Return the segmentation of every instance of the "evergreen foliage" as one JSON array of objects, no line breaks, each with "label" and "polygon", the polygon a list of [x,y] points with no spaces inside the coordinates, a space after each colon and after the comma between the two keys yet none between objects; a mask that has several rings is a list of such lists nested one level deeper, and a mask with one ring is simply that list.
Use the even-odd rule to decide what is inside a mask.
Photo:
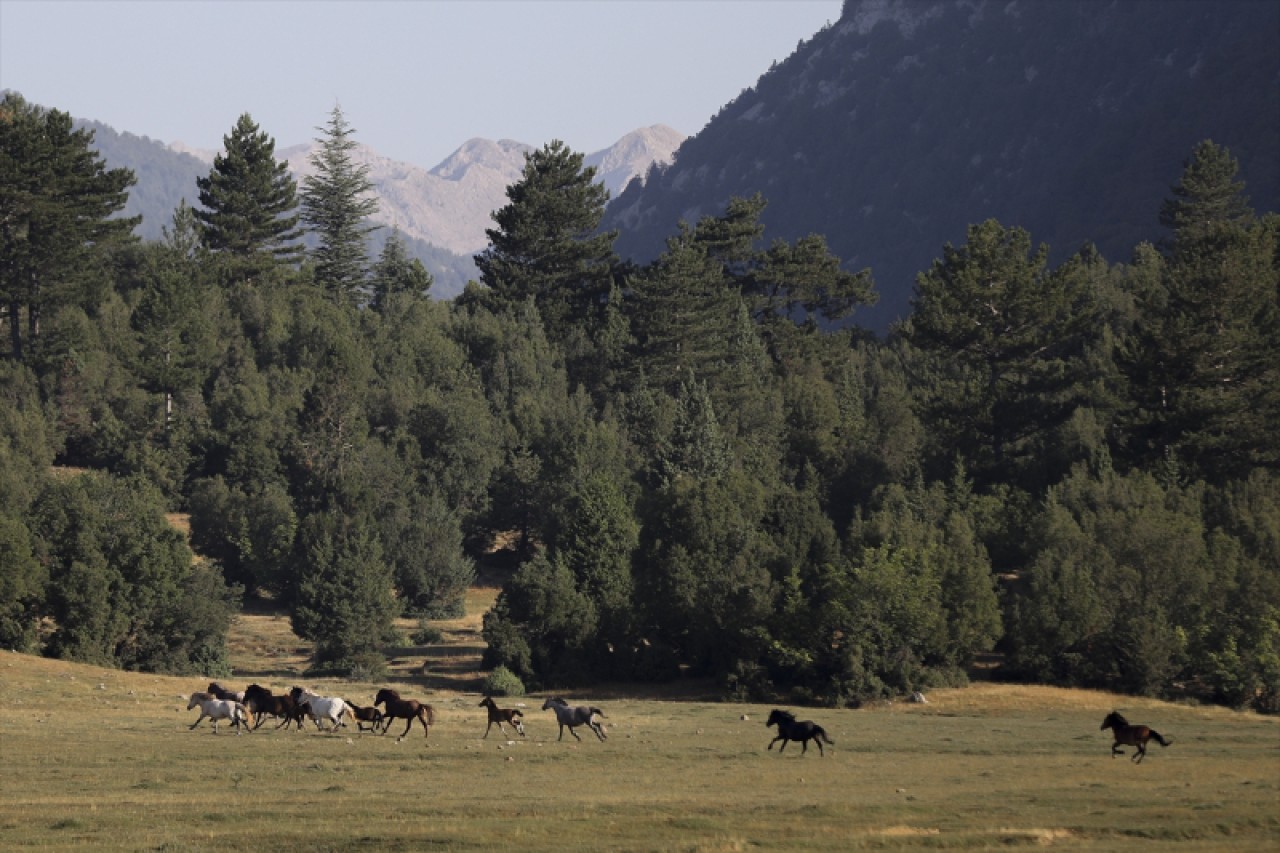
[{"label": "evergreen foliage", "polygon": [[308,229],[316,235],[319,244],[311,253],[315,266],[315,280],[334,301],[354,304],[363,301],[362,290],[367,284],[368,262],[367,238],[378,226],[367,225],[367,220],[377,209],[377,199],[369,193],[372,189],[367,165],[357,163],[352,153],[358,145],[353,138],[355,130],[348,123],[340,107],[335,105],[325,126],[317,129],[323,134],[316,140],[320,147],[310,158],[315,171],[304,178],[301,216]]},{"label": "evergreen foliage", "polygon": [[70,116],[57,110],[45,110],[27,103],[20,95],[8,91],[0,102],[0,259],[0,303],[6,307],[10,356],[21,361],[40,340],[42,319],[62,306],[93,299],[86,291],[86,272],[94,267],[91,258],[129,239],[138,219],[113,217],[126,203],[128,189],[136,179],[127,169],[108,169],[92,146],[92,131],[74,130]]},{"label": "evergreen foliage", "polygon": [[[555,143],[531,157],[486,260],[491,278],[451,304],[422,298],[429,285],[392,233],[372,274],[336,288],[315,266],[264,262],[250,281],[232,252],[206,247],[195,212],[181,204],[161,242],[110,247],[41,245],[65,290],[42,304],[39,344],[0,362],[0,642],[30,651],[133,668],[226,673],[226,631],[240,591],[289,609],[295,630],[315,643],[314,671],[376,676],[400,612],[424,619],[458,614],[476,573],[507,578],[484,624],[485,664],[534,689],[621,679],[705,678],[740,700],[851,704],[964,680],[978,655],[1003,654],[1000,675],[1280,710],[1280,482],[1276,475],[1278,216],[1249,212],[1228,151],[1198,145],[1164,210],[1171,239],[1113,265],[1087,245],[1056,266],[1025,230],[983,221],[918,276],[915,314],[885,339],[827,324],[874,299],[869,273],[847,274],[818,238],[765,242],[762,196],[731,200],[723,214],[683,225],[654,264],[622,267],[591,224],[600,195],[585,190],[577,157]],[[57,171],[2,173],[1,199],[38,199]],[[7,103],[11,138],[36,145],[45,115]],[[161,509],[189,511],[198,566]]]},{"label": "evergreen foliage", "polygon": [[244,261],[283,260],[291,260],[300,254],[302,245],[292,242],[299,236],[296,186],[285,162],[275,160],[275,142],[245,112],[223,141],[224,151],[216,155],[209,175],[197,179],[201,208],[193,211],[199,221],[202,241],[210,250],[226,252]]}]

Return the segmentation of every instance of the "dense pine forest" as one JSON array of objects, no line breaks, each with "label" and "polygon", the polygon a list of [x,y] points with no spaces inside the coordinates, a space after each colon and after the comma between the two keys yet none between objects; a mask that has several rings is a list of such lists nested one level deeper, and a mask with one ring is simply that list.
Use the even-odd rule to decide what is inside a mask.
[{"label": "dense pine forest", "polygon": [[[1014,223],[980,221],[918,274],[910,317],[882,336],[859,329],[859,310],[876,301],[875,270],[847,271],[821,237],[773,240],[760,223],[767,197],[734,198],[720,214],[681,224],[658,258],[643,266],[621,261],[601,224],[607,197],[578,153],[555,141],[530,154],[476,261],[480,278],[449,303],[431,299],[431,277],[393,234],[370,257],[368,179],[349,156],[355,132],[336,107],[302,187],[276,158],[273,138],[245,114],[224,137],[224,150],[156,241],[139,241],[124,210],[134,175],[106,165],[70,117],[6,94],[0,108],[0,621],[6,648],[131,669],[226,675],[226,630],[245,599],[271,599],[315,645],[314,671],[377,677],[401,614],[427,619],[456,613],[478,566],[501,566],[506,585],[485,621],[486,664],[528,688],[711,677],[729,697],[847,705],[963,680],[976,657],[998,651],[1001,677],[1280,710],[1280,215],[1252,210],[1232,152],[1206,139],[1168,167],[1164,203],[1149,212],[1167,236],[1113,259],[1086,245],[1054,267],[1048,247]],[[191,550],[164,514],[189,513]]]}]

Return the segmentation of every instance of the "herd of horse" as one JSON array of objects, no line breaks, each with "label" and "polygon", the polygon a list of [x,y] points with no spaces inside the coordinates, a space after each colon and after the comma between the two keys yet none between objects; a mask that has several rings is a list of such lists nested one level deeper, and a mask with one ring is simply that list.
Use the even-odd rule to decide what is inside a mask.
[{"label": "herd of horse", "polygon": [[[379,689],[371,706],[360,706],[343,698],[320,696],[296,685],[286,694],[276,694],[254,683],[241,692],[231,691],[212,681],[205,691],[191,694],[187,709],[200,708],[201,714],[189,729],[194,729],[206,718],[210,718],[215,735],[220,720],[229,720],[238,733],[259,728],[268,716],[278,720],[277,729],[294,724],[299,731],[305,718],[311,718],[317,729],[333,732],[346,725],[347,718],[356,724],[357,730],[386,733],[395,719],[406,719],[406,727],[396,740],[404,739],[416,721],[421,723],[426,738],[436,718],[433,706],[402,697],[392,688]],[[818,747],[820,756],[825,756],[822,744],[835,745],[822,727],[811,720],[800,721],[790,712],[775,708],[765,722],[766,728],[776,727],[778,733],[767,745],[769,751],[780,740],[780,755],[791,741],[800,742],[803,756],[810,740]],[[1148,726],[1131,724],[1116,710],[1106,715],[1100,730],[1113,730],[1112,757],[1125,754],[1121,746],[1136,746],[1132,761],[1140,764],[1146,754],[1146,744],[1152,740],[1167,748],[1172,742]],[[577,740],[582,741],[574,729],[586,725],[602,742],[608,738],[600,719],[606,718],[601,708],[571,704],[559,696],[545,699],[541,709],[554,711],[561,741],[566,730]],[[505,737],[508,724],[523,738],[525,734],[522,710],[501,707],[488,695],[478,705],[487,709],[488,721],[483,738],[487,738],[494,724]]]}]

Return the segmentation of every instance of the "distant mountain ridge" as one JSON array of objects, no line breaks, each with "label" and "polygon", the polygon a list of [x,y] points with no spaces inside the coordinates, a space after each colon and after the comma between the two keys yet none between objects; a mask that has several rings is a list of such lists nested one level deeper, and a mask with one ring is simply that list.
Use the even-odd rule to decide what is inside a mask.
[{"label": "distant mountain ridge", "polygon": [[[494,226],[490,214],[506,203],[506,188],[520,178],[531,145],[515,141],[474,138],[466,142],[431,170],[383,156],[367,145],[359,144],[354,153],[354,161],[368,166],[380,210],[373,220],[388,227],[375,231],[373,249],[378,252],[392,226],[400,230],[411,256],[418,257],[437,280],[431,292],[442,299],[457,295],[476,273],[472,256],[487,247],[486,229]],[[197,197],[196,178],[208,174],[216,152],[176,142],[169,144],[114,129],[97,121],[77,120],[77,124],[94,130],[95,145],[109,166],[131,168],[138,178],[124,213],[144,216],[137,232],[146,239],[158,239],[181,200],[195,205]],[[632,179],[646,175],[655,162],[669,162],[684,136],[663,124],[630,132],[609,148],[583,156],[586,165],[597,165],[599,178],[614,196]],[[315,142],[276,149],[277,158],[286,161],[299,184],[313,170],[309,159]]]},{"label": "distant mountain ridge", "polygon": [[1248,195],[1259,210],[1280,209],[1280,3],[1245,0],[1053,0],[846,0],[841,17],[759,78],[682,145],[674,165],[623,192],[610,204],[604,226],[621,229],[617,249],[640,263],[656,257],[679,221],[720,214],[731,196],[765,195],[766,240],[821,233],[850,270],[871,266],[882,303],[855,316],[857,323],[880,331],[908,312],[915,276],[941,254],[944,243],[963,244],[967,225],[992,218],[1028,229],[1034,241],[1049,243],[1055,264],[1090,240],[1112,261],[1124,261],[1136,243],[1162,237],[1157,211],[1195,144],[1207,138],[1228,147],[1239,160]]}]

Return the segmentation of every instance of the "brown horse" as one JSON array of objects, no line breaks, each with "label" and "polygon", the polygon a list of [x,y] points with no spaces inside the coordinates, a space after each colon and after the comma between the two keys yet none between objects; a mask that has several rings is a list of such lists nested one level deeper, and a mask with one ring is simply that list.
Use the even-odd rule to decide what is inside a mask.
[{"label": "brown horse", "polygon": [[1169,746],[1172,740],[1167,740],[1154,730],[1144,725],[1131,725],[1119,712],[1113,711],[1106,716],[1101,726],[1102,730],[1112,728],[1114,740],[1112,748],[1112,757],[1126,754],[1118,748],[1122,745],[1136,746],[1137,750],[1130,760],[1139,764],[1145,756],[1147,741],[1154,739],[1162,746]]},{"label": "brown horse", "polygon": [[282,720],[275,728],[288,727],[291,722],[296,723],[297,729],[301,729],[304,716],[291,695],[277,695],[257,684],[252,684],[245,690],[245,704],[258,719],[253,729],[260,727],[268,715]]},{"label": "brown horse", "polygon": [[402,699],[395,690],[388,688],[381,688],[375,696],[374,706],[383,705],[385,709],[386,726],[383,730],[383,735],[389,729],[391,719],[407,718],[406,728],[398,738],[399,740],[406,736],[415,719],[422,723],[424,730],[424,738],[429,736],[429,726],[434,723],[434,710],[432,706],[410,699]]},{"label": "brown horse", "polygon": [[479,706],[488,708],[488,723],[484,737],[487,738],[492,725],[497,724],[503,736],[507,736],[503,724],[505,723],[512,725],[521,736],[525,736],[523,724],[521,719],[523,715],[519,709],[506,709],[498,707],[491,697],[486,696]]}]

